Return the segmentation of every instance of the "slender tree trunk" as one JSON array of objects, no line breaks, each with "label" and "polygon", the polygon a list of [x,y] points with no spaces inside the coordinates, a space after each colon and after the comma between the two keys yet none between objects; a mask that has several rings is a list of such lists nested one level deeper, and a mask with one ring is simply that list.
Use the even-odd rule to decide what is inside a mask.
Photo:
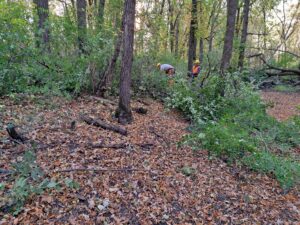
[{"label": "slender tree trunk", "polygon": [[215,30],[215,25],[217,20],[220,13],[221,7],[221,1],[215,1],[213,5],[213,8],[211,12],[210,19],[210,33],[208,43],[208,52],[211,52],[213,47],[213,42]]},{"label": "slender tree trunk", "polygon": [[159,14],[162,16],[165,4],[165,0],[162,0],[161,7]]},{"label": "slender tree trunk", "polygon": [[111,85],[113,78],[113,72],[118,58],[120,54],[122,42],[123,42],[124,22],[124,15],[123,13],[121,29],[120,30],[116,41],[115,48],[114,52],[106,70],[97,88],[97,94],[103,97],[107,97],[106,96],[107,91]]},{"label": "slender tree trunk", "polygon": [[34,0],[34,2],[36,5],[38,17],[38,31],[36,37],[37,35],[37,47],[44,51],[50,52],[50,41],[49,43],[50,38],[49,19],[49,4],[48,0]]},{"label": "slender tree trunk", "polygon": [[221,74],[224,75],[225,70],[227,70],[229,68],[232,55],[233,45],[234,34],[235,24],[236,12],[237,8],[238,0],[227,0],[227,17],[226,30],[225,35],[223,52],[220,69],[221,70]]},{"label": "slender tree trunk", "polygon": [[99,27],[101,28],[103,24],[104,20],[104,12],[106,1],[107,0],[99,0],[98,16],[99,23]]},{"label": "slender tree trunk", "polygon": [[84,50],[85,45],[86,35],[86,25],[87,27],[86,20],[86,0],[77,0],[77,17],[78,35],[78,46],[80,53],[85,53],[85,48]]},{"label": "slender tree trunk", "polygon": [[[268,33],[267,32],[267,27],[266,14],[266,10],[264,5],[263,8],[263,18],[264,28],[263,26],[264,34]],[[267,47],[267,43],[266,45],[267,39],[265,34],[263,37],[263,42],[264,52]],[[260,47],[259,45],[258,47]]]},{"label": "slender tree trunk", "polygon": [[173,16],[174,18],[174,9],[172,5],[171,0],[168,0],[169,8],[168,21],[169,19],[169,31],[170,31],[169,35],[170,49],[171,53],[174,53],[174,41],[175,37],[174,39],[175,33],[175,22],[172,20],[174,20]]},{"label": "slender tree trunk", "polygon": [[[199,40],[199,57],[200,65],[202,65],[204,57],[204,40],[202,32]],[[199,3],[199,12],[200,22],[200,26],[204,27],[205,22],[203,18],[203,0],[200,0]]]},{"label": "slender tree trunk", "polygon": [[240,17],[241,12],[239,11],[241,11],[241,7],[239,5],[239,0],[238,1],[238,5],[236,15],[237,13],[236,18],[235,29],[235,33],[236,37],[238,37],[240,32],[240,28],[241,22],[240,24],[241,20],[240,22],[241,18],[241,15]]},{"label": "slender tree trunk", "polygon": [[124,7],[124,34],[123,43],[124,51],[123,49],[120,80],[119,106],[116,114],[118,117],[118,121],[122,124],[126,124],[131,123],[133,119],[132,117],[132,113],[130,105],[130,97],[131,77],[131,73],[133,57],[134,32],[135,12],[136,0],[125,0]]},{"label": "slender tree trunk", "polygon": [[202,65],[204,58],[204,43],[203,38],[200,38],[199,47],[199,57],[200,65]]},{"label": "slender tree trunk", "polygon": [[191,13],[190,30],[189,40],[188,59],[188,71],[191,71],[192,69],[193,64],[193,60],[195,60],[196,54],[197,39],[195,34],[197,29],[197,0],[192,0],[192,8]]},{"label": "slender tree trunk", "polygon": [[179,53],[179,21],[177,21],[175,25],[175,51],[174,49],[175,53],[175,56],[178,57]]},{"label": "slender tree trunk", "polygon": [[250,0],[244,0],[243,15],[243,24],[241,38],[240,45],[239,58],[238,67],[241,69],[243,69],[244,58],[245,52],[245,47],[247,39],[248,27],[249,16],[250,8]]}]

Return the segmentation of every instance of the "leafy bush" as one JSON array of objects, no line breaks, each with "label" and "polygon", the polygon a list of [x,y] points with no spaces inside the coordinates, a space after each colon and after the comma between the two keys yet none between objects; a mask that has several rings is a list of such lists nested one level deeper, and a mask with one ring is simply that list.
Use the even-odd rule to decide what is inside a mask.
[{"label": "leafy bush", "polygon": [[96,70],[100,72],[104,69],[110,56],[115,37],[115,29],[105,27],[102,31],[97,30],[91,31],[87,36],[85,48],[88,53],[84,56],[79,56],[77,48],[77,28],[75,18],[71,17],[62,17],[51,14],[49,24],[51,32],[51,52],[47,53],[41,51],[36,45],[36,39],[35,35],[37,15],[33,15],[30,7],[19,1],[7,1],[0,0],[0,96],[12,93],[36,93],[60,95],[76,95],[83,91],[91,91],[94,84],[99,80],[98,73],[91,75],[87,69],[91,63],[94,65]]},{"label": "leafy bush", "polygon": [[4,191],[4,195],[3,200],[0,206],[0,210],[6,212],[11,212],[15,215],[21,212],[24,205],[26,201],[34,195],[38,194],[42,194],[45,190],[55,188],[59,188],[59,184],[52,180],[47,179],[43,172],[36,162],[36,158],[35,154],[31,151],[26,151],[23,157],[22,161],[15,163],[12,165],[14,169],[11,175],[14,180],[13,183],[12,188],[7,190],[5,188],[5,184],[2,184],[2,191]]},{"label": "leafy bush", "polygon": [[8,172],[9,178],[6,183],[0,183],[0,191],[1,195],[0,208],[0,212],[9,213],[16,215],[20,213],[23,209],[24,204],[29,200],[33,198],[35,195],[39,195],[44,193],[44,191],[53,189],[60,190],[61,186],[64,185],[68,188],[79,189],[80,187],[79,183],[69,178],[59,181],[52,180],[46,177],[46,175],[36,162],[36,156],[34,152],[30,150],[27,150],[22,157],[22,160],[12,164],[12,170]]},{"label": "leafy bush", "polygon": [[265,106],[251,84],[243,81],[243,77],[238,73],[228,74],[225,84],[225,97],[220,97],[218,87],[221,78],[217,75],[213,75],[208,82],[203,88],[199,88],[197,83],[190,84],[185,80],[179,80],[174,86],[169,98],[167,98],[167,106],[179,109],[192,120],[192,133],[186,136],[182,143],[191,145],[195,149],[203,148],[208,150],[210,154],[220,157],[224,160],[231,163],[239,161],[250,168],[255,170],[274,175],[278,180],[283,188],[289,188],[298,183],[300,178],[299,161],[290,159],[294,157],[292,149],[300,145],[299,125],[300,118],[296,117],[289,121],[282,123],[267,115]]}]

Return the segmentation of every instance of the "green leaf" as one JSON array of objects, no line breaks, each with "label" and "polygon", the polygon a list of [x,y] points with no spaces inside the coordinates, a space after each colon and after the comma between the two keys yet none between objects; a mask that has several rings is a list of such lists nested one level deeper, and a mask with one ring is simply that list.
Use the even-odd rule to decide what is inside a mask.
[{"label": "green leaf", "polygon": [[5,183],[0,183],[0,191],[3,191],[5,188]]},{"label": "green leaf", "polygon": [[65,181],[66,186],[69,188],[75,189],[79,189],[80,187],[79,183],[78,183],[75,181],[69,178],[66,178]]}]

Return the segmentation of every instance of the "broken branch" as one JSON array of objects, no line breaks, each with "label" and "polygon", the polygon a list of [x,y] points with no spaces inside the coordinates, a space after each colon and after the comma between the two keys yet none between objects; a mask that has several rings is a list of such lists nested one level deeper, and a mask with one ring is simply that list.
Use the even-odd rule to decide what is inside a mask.
[{"label": "broken branch", "polygon": [[58,170],[52,172],[59,173],[76,172],[83,172],[87,171],[96,172],[123,172],[140,171],[146,171],[142,169],[126,168],[121,168],[117,169],[109,168],[68,168],[70,169]]},{"label": "broken branch", "polygon": [[114,125],[105,123],[104,121],[100,120],[96,120],[90,117],[83,115],[80,116],[81,120],[82,120],[88,124],[91,125],[98,127],[116,132],[126,136],[127,134],[127,130],[121,127]]}]

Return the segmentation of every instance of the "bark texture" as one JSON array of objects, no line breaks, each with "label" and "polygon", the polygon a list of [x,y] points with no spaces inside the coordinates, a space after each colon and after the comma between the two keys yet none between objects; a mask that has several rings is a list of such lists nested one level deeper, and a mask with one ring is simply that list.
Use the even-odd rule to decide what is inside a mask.
[{"label": "bark texture", "polygon": [[80,53],[85,53],[84,47],[85,43],[86,35],[86,0],[77,0],[77,18],[78,36],[78,46]]},{"label": "bark texture", "polygon": [[132,117],[132,113],[130,105],[130,96],[131,78],[131,74],[133,55],[134,34],[135,12],[136,0],[125,0],[124,7],[124,29],[123,48],[120,81],[119,105],[116,115],[117,113],[119,123],[123,124],[127,124],[132,122],[133,118]]},{"label": "bark texture", "polygon": [[192,0],[192,7],[191,14],[190,29],[189,40],[188,59],[188,71],[192,71],[193,61],[196,57],[196,51],[197,41],[195,33],[196,33],[197,27],[197,0]]},{"label": "bark texture", "polygon": [[99,22],[99,27],[101,28],[103,26],[104,20],[104,12],[106,1],[107,0],[99,0],[98,16]]},{"label": "bark texture", "polygon": [[244,0],[243,13],[243,22],[241,38],[240,44],[239,57],[238,67],[241,69],[243,69],[244,60],[245,56],[245,47],[247,39],[248,27],[249,16],[250,8],[250,0]]},{"label": "bark texture", "polygon": [[238,0],[227,0],[227,16],[226,31],[225,35],[223,52],[220,69],[222,74],[224,75],[225,70],[227,70],[229,68],[232,55],[233,43],[233,42],[235,27],[236,12],[237,10]]},{"label": "bark texture", "polygon": [[37,43],[37,47],[44,51],[50,52],[50,31],[48,22],[49,18],[49,4],[48,0],[34,0],[34,2],[36,5],[38,17],[38,24]]}]

